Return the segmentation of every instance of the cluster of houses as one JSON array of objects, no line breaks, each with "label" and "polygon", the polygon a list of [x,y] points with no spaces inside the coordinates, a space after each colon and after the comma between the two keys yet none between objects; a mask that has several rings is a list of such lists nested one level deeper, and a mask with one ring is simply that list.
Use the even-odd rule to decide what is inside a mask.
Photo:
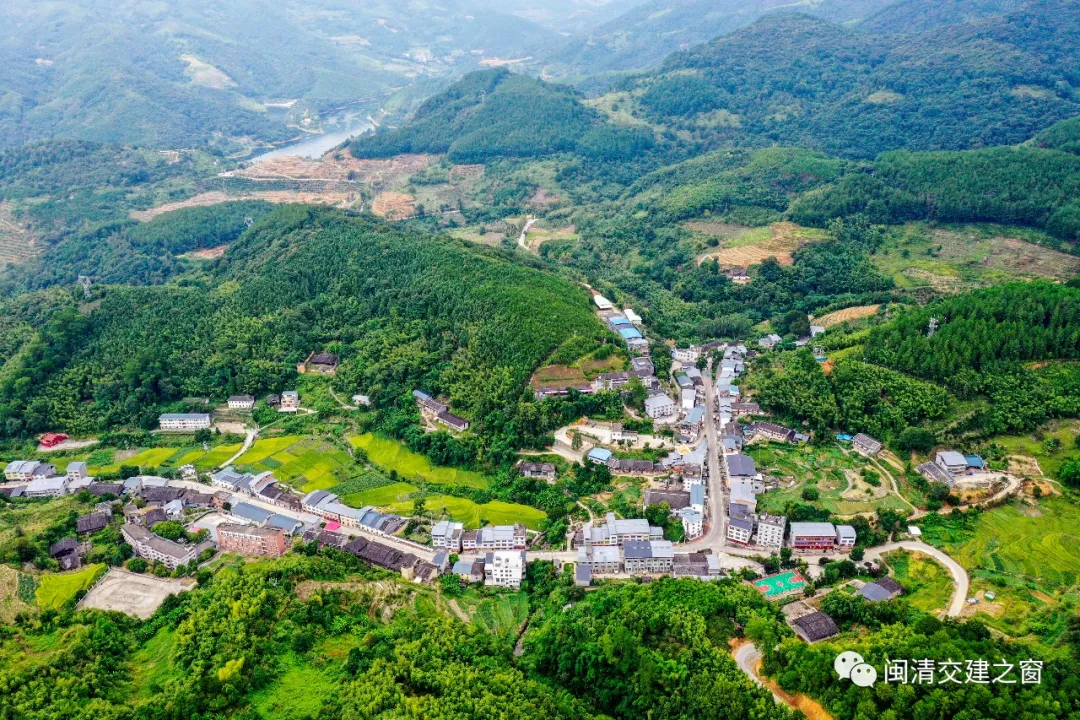
[{"label": "cluster of houses", "polygon": [[676,554],[671,542],[663,539],[663,529],[649,524],[645,519],[619,519],[609,512],[601,524],[587,524],[579,530],[575,538],[575,545],[577,549],[576,582],[581,585],[589,585],[593,576],[625,574],[647,575],[670,574],[680,577],[718,577],[722,572],[718,557],[698,554]]},{"label": "cluster of houses", "polygon": [[[806,642],[811,644],[828,639],[840,634],[840,629],[832,617],[818,609],[794,617],[790,620],[790,624],[796,635]],[[904,588],[893,578],[886,575],[862,586],[855,594],[870,602],[882,602],[890,600],[902,594]]]},{"label": "cluster of houses", "polygon": [[600,316],[616,334],[622,338],[631,354],[635,356],[647,356],[649,352],[649,344],[639,328],[642,326],[642,318],[630,308],[626,308],[621,312],[616,310],[612,302],[598,293],[594,293],[593,300],[599,311]]},{"label": "cluster of houses", "polygon": [[[760,347],[766,350],[772,350],[783,343],[783,338],[775,333],[771,333],[759,339],[758,343]],[[799,338],[795,343],[795,347],[802,347],[806,345],[814,339],[826,332],[826,327],[818,325],[810,325],[810,336],[807,338]]]},{"label": "cluster of houses", "polygon": [[[187,413],[166,413],[159,415],[159,429],[164,432],[172,432],[191,433],[211,428],[213,424],[213,417],[211,413],[186,412]],[[271,394],[266,397],[266,406],[277,409],[281,413],[297,413],[300,409],[300,397],[298,392],[294,390],[289,390],[278,394]],[[254,396],[247,394],[230,396],[225,403],[230,410],[249,412],[255,408],[256,400]]]},{"label": "cluster of houses", "polygon": [[441,573],[446,572],[450,554],[445,551],[435,554],[431,562],[420,559],[416,555],[362,536],[352,536],[325,529],[309,528],[301,536],[305,543],[317,542],[320,547],[331,547],[350,554],[372,565],[394,572],[399,572],[405,579],[419,583],[432,583]]},{"label": "cluster of houses", "polygon": [[463,432],[469,429],[469,422],[465,419],[451,413],[448,406],[438,401],[424,391],[418,389],[413,391],[413,396],[423,417],[432,422],[442,425],[455,432]]},{"label": "cluster of houses", "polygon": [[373,535],[388,537],[396,535],[403,531],[407,525],[407,520],[397,515],[381,513],[371,506],[367,506],[357,509],[341,503],[338,495],[325,490],[316,490],[305,495],[300,502],[303,511],[321,517],[328,522],[328,529],[335,530],[342,526],[354,528]]},{"label": "cluster of houses", "polygon": [[975,477],[981,480],[986,480],[983,476],[986,470],[986,462],[978,455],[966,455],[953,450],[946,450],[937,452],[933,461],[919,465],[916,469],[919,474],[929,481],[943,483],[951,488],[955,487],[958,479],[969,477]]},{"label": "cluster of houses", "polygon": [[79,461],[69,463],[65,472],[60,473],[53,464],[32,460],[17,460],[9,463],[4,470],[5,481],[14,485],[3,488],[3,494],[12,498],[22,497],[33,498],[57,497],[75,493],[94,484],[94,478],[89,476],[86,463]]}]

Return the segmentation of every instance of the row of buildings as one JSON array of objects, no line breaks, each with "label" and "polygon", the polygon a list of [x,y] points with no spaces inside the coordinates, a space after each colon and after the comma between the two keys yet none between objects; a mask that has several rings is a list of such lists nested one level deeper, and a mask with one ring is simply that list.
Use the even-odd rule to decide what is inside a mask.
[{"label": "row of buildings", "polygon": [[526,527],[522,524],[489,526],[476,530],[464,530],[464,523],[442,520],[433,526],[431,534],[433,548],[444,549],[453,552],[519,550],[526,549],[528,542]]},{"label": "row of buildings", "polygon": [[671,575],[678,577],[716,578],[723,574],[719,556],[691,553],[676,554],[671,542],[662,540],[634,540],[625,542],[622,546],[605,546],[599,545],[578,547],[575,574],[577,584],[588,585],[594,576],[627,574],[634,575]]},{"label": "row of buildings", "polygon": [[916,469],[927,481],[944,483],[951,488],[955,486],[958,479],[965,476],[974,476],[983,474],[986,469],[985,461],[978,455],[966,455],[953,450],[945,450],[937,452],[933,461],[919,465]]},{"label": "row of buildings", "polygon": [[423,417],[435,423],[440,424],[455,432],[463,432],[469,429],[469,422],[465,419],[451,413],[448,406],[438,401],[424,391],[418,389],[413,391],[413,396]]},{"label": "row of buildings", "polygon": [[17,460],[10,463],[3,469],[6,482],[20,484],[15,487],[7,488],[5,494],[10,497],[25,497],[32,498],[57,497],[75,493],[91,485],[94,479],[89,475],[87,464],[81,461],[70,462],[64,473],[58,472],[53,464],[32,460]]}]

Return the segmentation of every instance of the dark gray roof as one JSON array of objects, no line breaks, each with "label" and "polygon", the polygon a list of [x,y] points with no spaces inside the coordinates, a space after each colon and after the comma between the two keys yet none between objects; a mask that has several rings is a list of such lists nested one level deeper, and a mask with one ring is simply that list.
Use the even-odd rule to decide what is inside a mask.
[{"label": "dark gray roof", "polygon": [[117,496],[121,494],[124,485],[117,483],[98,483],[94,482],[87,486],[87,491],[96,496],[100,497],[106,494],[111,494]]},{"label": "dark gray roof", "polygon": [[812,642],[837,635],[841,631],[831,617],[824,613],[819,611],[794,620],[792,624],[799,629],[808,641]]},{"label": "dark gray roof", "polygon": [[99,531],[109,525],[110,519],[106,514],[94,512],[90,514],[81,516],[77,518],[77,533],[81,534]]},{"label": "dark gray roof", "polygon": [[752,458],[746,455],[740,453],[727,456],[726,462],[730,475],[740,477],[753,477],[756,473],[756,466]]},{"label": "dark gray roof", "polygon": [[678,510],[684,508],[689,507],[691,503],[691,493],[682,491],[646,490],[645,497],[645,506],[655,505],[666,502],[672,510]]},{"label": "dark gray roof", "polygon": [[624,556],[627,559],[638,559],[651,558],[652,556],[650,541],[628,541],[623,544]]},{"label": "dark gray roof", "polygon": [[891,576],[885,576],[874,581],[874,582],[888,591],[893,594],[899,594],[903,592],[903,588],[901,584]]},{"label": "dark gray roof", "polygon": [[49,555],[54,558],[62,555],[75,552],[78,546],[78,541],[74,538],[65,538],[49,546]]},{"label": "dark gray roof", "polygon": [[744,519],[738,518],[732,518],[728,521],[730,525],[744,530],[751,531],[753,530],[753,522]]},{"label": "dark gray roof", "polygon": [[867,583],[859,590],[857,594],[872,602],[878,602],[890,599],[890,592],[880,585],[873,583]]},{"label": "dark gray roof", "polygon": [[168,517],[165,511],[161,508],[153,508],[145,513],[143,517],[146,527],[151,528],[158,523],[167,521]]}]

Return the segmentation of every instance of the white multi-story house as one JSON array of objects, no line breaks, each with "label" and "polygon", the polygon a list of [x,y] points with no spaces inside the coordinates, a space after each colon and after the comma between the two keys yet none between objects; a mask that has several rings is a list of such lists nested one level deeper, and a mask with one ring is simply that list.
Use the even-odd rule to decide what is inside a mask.
[{"label": "white multi-story house", "polygon": [[526,565],[526,552],[519,550],[500,550],[487,553],[484,564],[485,586],[519,588],[525,573]]},{"label": "white multi-story house", "polygon": [[692,508],[684,508],[674,513],[681,520],[686,538],[691,540],[701,536],[703,533],[703,513]]},{"label": "white multi-story house", "polygon": [[673,359],[682,363],[696,363],[701,355],[701,347],[692,345],[687,348],[677,348],[672,350],[672,355]]},{"label": "white multi-story house", "polygon": [[635,541],[626,543],[623,547],[624,557],[624,570],[629,573],[654,573],[659,574],[671,572],[673,564],[674,550],[671,541],[653,540],[651,541]]},{"label": "white multi-story house", "polygon": [[453,552],[460,552],[462,548],[463,523],[459,522],[452,522],[447,520],[443,520],[435,524],[432,530],[431,535],[433,547],[447,549]]},{"label": "white multi-story house", "polygon": [[665,394],[659,394],[647,398],[644,402],[645,411],[648,417],[655,419],[672,416],[676,410],[674,401]]},{"label": "white multi-story house", "polygon": [[857,538],[856,530],[851,525],[839,525],[835,527],[836,533],[836,544],[840,549],[849,550],[855,545]]},{"label": "white multi-story house", "polygon": [[786,517],[761,514],[756,517],[756,527],[755,544],[760,546],[779,550],[782,547],[786,529]]},{"label": "white multi-story house", "polygon": [[52,476],[50,477],[35,477],[25,488],[24,493],[24,497],[56,497],[68,494],[68,478],[65,476]]},{"label": "white multi-story house", "polygon": [[480,529],[477,535],[477,550],[501,550],[524,549],[527,545],[527,533],[526,528],[522,523],[513,525],[488,526]]},{"label": "white multi-story house", "polygon": [[206,413],[167,413],[159,416],[159,423],[161,431],[184,432],[191,432],[211,428],[211,416]]},{"label": "white multi-story house", "polygon": [[743,517],[730,517],[727,526],[727,539],[732,542],[742,545],[746,545],[750,544],[753,534],[754,524],[752,520],[744,515]]},{"label": "white multi-story house", "polygon": [[586,524],[582,528],[579,545],[589,546],[621,546],[628,542],[635,541],[647,541],[653,538],[661,538],[663,533],[662,528],[650,526],[648,520],[642,518],[634,519],[617,519],[612,511],[606,514],[604,523],[597,526]]},{"label": "white multi-story house", "polygon": [[593,575],[606,574],[618,574],[621,569],[621,560],[619,548],[614,546],[593,546],[588,548],[581,546],[578,550],[577,564],[589,567]]},{"label": "white multi-story house", "polygon": [[183,545],[155,535],[144,527],[132,524],[124,524],[121,529],[122,534],[126,542],[131,545],[136,555],[150,561],[161,561],[168,569],[173,569],[182,564],[189,564],[197,559],[197,548],[194,544]]},{"label": "white multi-story house", "polygon": [[255,398],[250,395],[240,395],[228,397],[227,404],[230,409],[245,410],[250,410],[254,408],[255,402]]},{"label": "white multi-story house", "polygon": [[82,461],[74,461],[69,463],[66,469],[66,473],[67,477],[70,482],[79,481],[89,479],[88,468],[87,463]]},{"label": "white multi-story house", "polygon": [[55,466],[37,461],[31,460],[18,460],[10,463],[4,468],[5,479],[9,481],[16,481],[20,482],[55,476],[56,472]]},{"label": "white multi-story house", "polygon": [[281,412],[296,413],[300,407],[300,399],[297,391],[289,390],[291,391],[284,391],[281,395],[280,404],[278,410]]}]

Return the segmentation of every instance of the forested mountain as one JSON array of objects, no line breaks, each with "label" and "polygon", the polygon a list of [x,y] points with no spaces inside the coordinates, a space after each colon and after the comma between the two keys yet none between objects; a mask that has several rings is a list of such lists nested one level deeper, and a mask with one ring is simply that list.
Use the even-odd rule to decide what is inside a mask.
[{"label": "forested mountain", "polygon": [[[424,3],[422,14],[411,4],[383,1],[344,5],[328,0],[315,2],[254,0],[220,3],[186,0],[159,4],[125,1],[72,0],[44,5],[33,0],[11,0],[0,5],[0,24],[6,31],[0,39],[0,147],[56,136],[174,148],[223,144],[237,136],[278,141],[298,135],[297,127],[318,128],[313,112],[366,98],[372,100],[419,77],[455,74],[471,68],[484,57],[514,55],[523,44],[554,34],[528,20],[496,12],[484,3],[456,0]],[[300,101],[287,109],[266,107],[268,102]]]},{"label": "forested mountain", "polygon": [[1004,17],[901,35],[876,35],[801,15],[771,14],[747,28],[668,59],[660,71],[626,83],[622,89],[632,95],[636,115],[689,134],[698,147],[768,141],[795,144],[844,156],[869,158],[888,150],[964,149],[1023,142],[1054,123],[1080,111],[1075,89],[1079,87],[1077,34],[1080,30],[1080,6],[1059,0],[1037,0]]},{"label": "forested mountain", "polygon": [[621,16],[580,36],[569,39],[553,50],[536,47],[533,52],[542,62],[544,72],[555,77],[650,69],[656,67],[672,52],[684,50],[750,24],[765,14],[778,11],[797,11],[840,22],[858,21],[896,0],[750,0],[653,0],[633,8]]},{"label": "forested mountain", "polygon": [[404,153],[447,153],[452,161],[459,163],[476,163],[500,157],[540,157],[562,152],[576,152],[588,157],[625,160],[653,147],[653,136],[650,131],[609,125],[596,111],[584,106],[575,92],[564,86],[554,85],[500,69],[472,73],[444,92],[426,101],[405,127],[373,135],[365,135],[353,141],[350,148],[355,157],[387,157]]},{"label": "forested mountain", "polygon": [[295,363],[312,351],[333,347],[343,355],[340,375],[348,385],[371,395],[380,406],[395,408],[399,399],[418,386],[450,396],[457,410],[470,417],[485,446],[495,435],[512,444],[530,433],[527,421],[514,422],[529,374],[557,347],[573,335],[594,346],[604,331],[591,313],[585,292],[556,277],[463,246],[457,241],[421,236],[335,212],[290,205],[259,220],[218,262],[206,283],[181,286],[96,288],[101,305],[86,317],[71,309],[55,311],[45,323],[31,324],[29,309],[10,308],[22,325],[39,329],[5,368],[0,383],[0,413],[6,434],[50,428],[86,432],[127,423],[151,427],[161,406],[189,397],[280,391],[295,380]]},{"label": "forested mountain", "polygon": [[991,18],[997,18],[1020,8],[1029,0],[900,0],[869,16],[859,24],[859,29],[869,32],[887,32],[892,33],[917,32],[944,26],[985,20]]},{"label": "forested mountain", "polygon": [[[946,299],[906,313],[859,338],[857,354],[846,353],[828,375],[807,351],[785,355],[754,382],[762,405],[784,415],[806,419],[822,433],[837,427],[897,442],[909,427],[930,428],[946,439],[969,437],[985,438],[1004,432],[1029,432],[1050,418],[1080,416],[1080,369],[1075,362],[1080,356],[1080,289],[1044,283],[1004,285]],[[931,333],[931,318],[936,319],[936,329]]]}]

